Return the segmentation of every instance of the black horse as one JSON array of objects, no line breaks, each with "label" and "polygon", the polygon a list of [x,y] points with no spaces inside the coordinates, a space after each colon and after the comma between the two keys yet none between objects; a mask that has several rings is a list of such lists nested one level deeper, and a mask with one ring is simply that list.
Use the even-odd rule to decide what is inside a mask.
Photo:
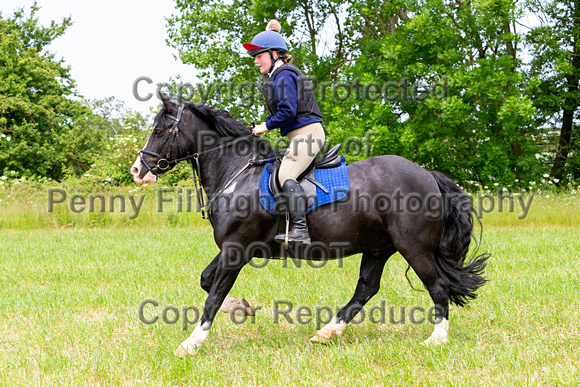
[{"label": "black horse", "polygon": [[446,343],[449,326],[449,300],[461,307],[477,296],[476,292],[486,281],[483,274],[489,254],[481,254],[470,260],[466,257],[472,237],[472,215],[476,215],[467,197],[454,182],[440,173],[427,171],[414,163],[398,156],[379,156],[348,164],[347,169],[351,185],[349,194],[338,202],[319,207],[308,214],[308,227],[313,247],[285,247],[274,242],[278,227],[278,219],[262,208],[258,200],[258,184],[263,168],[256,160],[262,160],[272,155],[272,149],[261,139],[251,135],[250,128],[232,118],[227,112],[203,105],[189,104],[180,107],[168,100],[164,100],[164,108],[156,115],[154,130],[131,170],[136,182],[156,183],[157,177],[181,161],[190,161],[208,198],[215,241],[221,251],[201,274],[201,286],[208,294],[202,317],[190,337],[181,344],[175,352],[179,355],[194,354],[206,339],[218,309],[252,314],[252,310],[247,303],[227,296],[241,270],[253,257],[270,258],[288,256],[303,259],[334,259],[362,253],[360,276],[352,299],[310,341],[325,342],[342,333],[346,326],[378,291],[383,268],[389,257],[398,251],[413,269],[429,292],[435,307],[435,324],[433,334],[424,342],[428,344]]}]

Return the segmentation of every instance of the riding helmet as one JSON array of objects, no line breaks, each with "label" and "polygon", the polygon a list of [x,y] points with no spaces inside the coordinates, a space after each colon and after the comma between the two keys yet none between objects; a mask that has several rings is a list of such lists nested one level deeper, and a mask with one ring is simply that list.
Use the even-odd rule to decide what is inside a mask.
[{"label": "riding helmet", "polygon": [[258,34],[252,39],[251,43],[244,43],[243,46],[250,54],[253,57],[263,52],[274,50],[284,52],[288,51],[284,38],[279,33],[281,30],[281,24],[276,20],[271,20],[268,24],[265,31]]}]

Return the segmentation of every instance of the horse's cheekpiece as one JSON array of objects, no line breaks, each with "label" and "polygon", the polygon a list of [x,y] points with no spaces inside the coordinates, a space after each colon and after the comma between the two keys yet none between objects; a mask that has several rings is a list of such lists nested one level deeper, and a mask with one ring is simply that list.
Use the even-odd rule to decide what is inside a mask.
[{"label": "horse's cheekpiece", "polygon": [[[306,212],[310,212],[314,208],[340,200],[348,194],[350,187],[350,183],[344,157],[338,154],[340,144],[334,147],[326,154],[315,159],[305,172],[297,178],[308,199],[308,207]],[[278,206],[278,202],[276,198],[281,194],[282,190],[278,182],[278,172],[282,157],[271,157],[271,160],[267,162],[259,182],[259,193],[261,205],[269,212],[274,215],[278,215],[285,212],[285,208]],[[284,151],[279,153],[283,155]]]}]

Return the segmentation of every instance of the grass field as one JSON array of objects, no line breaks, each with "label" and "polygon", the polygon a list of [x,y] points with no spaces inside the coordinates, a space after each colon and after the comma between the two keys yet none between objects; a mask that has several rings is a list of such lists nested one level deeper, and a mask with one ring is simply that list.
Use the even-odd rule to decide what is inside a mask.
[{"label": "grass field", "polygon": [[[245,267],[230,295],[245,297],[253,306],[262,306],[254,322],[234,323],[229,315],[219,313],[206,344],[195,357],[180,359],[172,353],[194,328],[183,330],[181,320],[174,324],[141,322],[137,313],[140,303],[150,298],[159,304],[146,309],[147,319],[161,314],[167,306],[202,308],[206,295],[198,285],[200,273],[217,252],[208,225],[195,218],[188,227],[177,221],[169,223],[170,214],[156,224],[154,214],[141,224],[125,225],[125,220],[91,226],[88,214],[77,214],[83,222],[58,224],[70,214],[36,227],[25,227],[36,222],[18,220],[18,211],[10,212],[12,228],[4,223],[0,235],[0,385],[292,385],[576,385],[580,383],[580,229],[577,198],[543,198],[535,200],[527,218],[519,221],[514,213],[486,213],[483,217],[484,229],[482,250],[493,253],[486,273],[490,282],[480,290],[479,297],[466,308],[450,307],[450,344],[433,348],[419,344],[433,331],[430,323],[412,324],[406,319],[404,324],[362,322],[351,326],[332,345],[311,345],[308,340],[316,331],[316,323],[274,322],[274,300],[286,300],[293,303],[293,319],[298,306],[341,306],[351,298],[357,280],[360,257],[352,257],[315,269],[304,263],[298,269],[292,262],[270,261],[264,268]],[[368,306],[406,307],[432,305],[427,293],[412,291],[403,275],[407,265],[398,254],[387,263],[381,284],[382,288]],[[411,274],[411,281],[419,288],[419,280]]]}]

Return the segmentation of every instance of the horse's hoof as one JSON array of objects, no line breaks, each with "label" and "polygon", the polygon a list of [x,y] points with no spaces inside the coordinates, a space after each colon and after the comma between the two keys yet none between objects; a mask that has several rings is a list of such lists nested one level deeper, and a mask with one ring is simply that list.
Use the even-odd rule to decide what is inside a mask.
[{"label": "horse's hoof", "polygon": [[197,353],[199,348],[195,345],[187,344],[184,342],[179,345],[179,346],[174,352],[175,355],[184,358],[188,356],[195,356]]},{"label": "horse's hoof", "polygon": [[429,338],[425,340],[425,341],[421,343],[426,346],[436,346],[443,345],[448,343],[448,339],[446,337],[440,338],[429,337]]},{"label": "horse's hoof", "polygon": [[225,313],[232,313],[239,316],[254,316],[255,312],[252,308],[248,301],[242,298],[238,299],[228,296],[224,300],[220,308],[221,311]]},{"label": "horse's hoof", "polygon": [[243,308],[244,314],[245,312],[245,316],[255,316],[255,313],[248,301],[243,298],[241,298],[240,301],[240,303]]},{"label": "horse's hoof", "polygon": [[310,339],[309,341],[313,343],[324,344],[328,344],[331,342],[331,338],[319,336],[317,333],[316,335],[311,338]]},{"label": "horse's hoof", "polygon": [[174,353],[176,356],[184,358],[187,357],[188,353],[187,352],[183,347],[179,346],[174,352]]}]

